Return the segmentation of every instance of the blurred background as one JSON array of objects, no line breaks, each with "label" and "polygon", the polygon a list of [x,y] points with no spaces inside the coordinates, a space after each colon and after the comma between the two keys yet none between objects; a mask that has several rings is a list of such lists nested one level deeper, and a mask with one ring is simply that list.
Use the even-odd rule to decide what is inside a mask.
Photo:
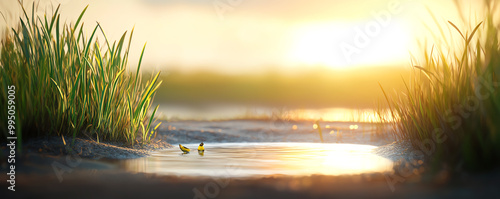
[{"label": "blurred background", "polygon": [[[425,45],[426,39],[437,33],[430,31],[435,25],[427,7],[431,7],[438,21],[456,21],[458,26],[469,26],[460,22],[455,3],[451,0],[436,1],[426,0],[316,0],[312,1],[298,0],[112,0],[103,1],[41,0],[36,2],[37,12],[54,9],[61,3],[62,19],[76,19],[85,7],[90,5],[82,20],[88,28],[99,22],[110,40],[119,40],[122,34],[134,28],[134,38],[131,46],[130,63],[131,72],[136,68],[142,48],[147,43],[142,65],[144,76],[156,71],[161,71],[163,83],[155,99],[155,104],[160,104],[161,116],[168,120],[185,119],[207,120],[226,119],[264,119],[283,114],[292,115],[297,119],[321,119],[331,121],[376,121],[370,111],[375,108],[384,108],[385,102],[379,83],[390,93],[404,88],[403,79],[407,79],[411,73],[411,65],[418,65],[418,60],[412,60],[412,56],[420,57],[418,52],[431,47]],[[2,27],[15,22],[22,12],[16,0],[1,0],[0,5],[3,18],[0,22]],[[471,18],[478,16],[471,11],[477,5],[471,0],[459,0]],[[33,1],[22,1],[30,9]],[[86,28],[89,35],[93,29]]]}]

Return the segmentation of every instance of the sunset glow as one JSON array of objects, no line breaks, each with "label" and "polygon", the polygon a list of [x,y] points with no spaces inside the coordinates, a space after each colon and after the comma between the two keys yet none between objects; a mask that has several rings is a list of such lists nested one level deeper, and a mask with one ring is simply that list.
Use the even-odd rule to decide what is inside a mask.
[{"label": "sunset glow", "polygon": [[373,21],[371,26],[367,26],[363,27],[361,23],[357,25],[349,24],[329,24],[307,25],[297,30],[292,43],[294,44],[291,50],[290,57],[291,61],[298,64],[327,66],[334,68],[343,68],[353,66],[366,65],[388,65],[393,64],[408,58],[408,52],[410,48],[410,44],[413,39],[407,28],[402,23],[395,23],[394,25],[385,27]]},{"label": "sunset glow", "polygon": [[[427,0],[419,1],[397,0],[378,0],[374,1],[358,0],[348,3],[344,1],[321,1],[307,2],[295,0],[289,1],[280,0],[271,2],[265,1],[244,1],[243,3],[219,4],[219,10],[213,1],[147,0],[119,1],[59,1],[40,1],[39,11],[54,9],[50,6],[61,2],[62,18],[74,18],[86,5],[90,5],[82,21],[89,25],[94,25],[97,21],[105,29],[108,39],[115,40],[120,38],[124,31],[135,26],[134,41],[131,45],[131,52],[140,52],[144,44],[148,43],[144,59],[144,68],[158,70],[178,70],[188,72],[203,70],[227,73],[265,72],[269,70],[290,71],[298,71],[318,66],[336,69],[346,69],[355,66],[407,66],[410,51],[416,49],[416,38],[429,34],[422,23],[430,20],[425,6],[432,6],[448,19],[453,20],[458,16],[450,11],[439,9],[454,6],[451,1],[447,3]],[[0,3],[2,8],[16,7],[17,1],[5,2]],[[21,11],[14,9],[1,9],[7,17]],[[139,58],[138,53],[131,53],[131,63],[137,63]],[[225,9],[220,9],[220,5],[226,5]],[[5,26],[1,21],[0,26]]]}]

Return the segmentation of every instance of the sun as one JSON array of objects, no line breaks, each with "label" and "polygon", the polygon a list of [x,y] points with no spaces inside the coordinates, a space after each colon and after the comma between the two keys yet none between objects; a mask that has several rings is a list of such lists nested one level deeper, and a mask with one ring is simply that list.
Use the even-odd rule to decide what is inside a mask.
[{"label": "sun", "polygon": [[329,25],[331,26],[323,25],[310,25],[301,28],[296,31],[293,38],[293,46],[291,50],[290,57],[295,63],[303,65],[323,65],[331,67],[341,68],[347,66],[347,64],[341,62],[341,57],[334,53],[335,49],[335,44],[338,40],[338,36],[335,30],[337,26]]},{"label": "sun", "polygon": [[292,62],[300,65],[316,65],[325,66],[333,68],[347,68],[353,66],[363,66],[391,64],[406,60],[408,56],[409,45],[412,38],[403,24],[395,22],[391,25],[374,30],[373,26],[366,27],[366,23],[326,24],[319,24],[303,26],[295,30],[292,43],[293,43],[290,53],[290,58]]}]

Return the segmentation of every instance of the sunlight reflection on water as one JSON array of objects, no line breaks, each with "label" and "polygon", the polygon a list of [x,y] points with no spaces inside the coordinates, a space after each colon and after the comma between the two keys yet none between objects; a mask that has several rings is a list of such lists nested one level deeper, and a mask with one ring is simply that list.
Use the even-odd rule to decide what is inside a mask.
[{"label": "sunlight reflection on water", "polygon": [[[329,108],[313,109],[277,109],[261,107],[253,107],[253,108],[238,106],[216,106],[206,107],[202,109],[191,108],[183,106],[179,106],[162,104],[159,109],[159,117],[163,119],[172,120],[220,120],[243,119],[250,119],[270,117],[272,119],[277,119],[272,117],[278,117],[282,119],[295,120],[317,120],[321,118],[324,121],[349,122],[379,122],[380,118],[374,114],[374,110],[370,109]],[[387,120],[392,118],[388,111],[385,112],[387,113],[383,115]]]},{"label": "sunlight reflection on water", "polygon": [[296,176],[304,176],[316,174],[331,175],[358,174],[376,172],[388,172],[392,170],[393,163],[389,160],[371,153],[376,147],[371,145],[341,144],[297,143],[219,143],[215,144],[205,143],[205,154],[199,154],[196,150],[196,145],[186,145],[194,151],[185,155],[176,147],[155,153],[149,157],[124,161],[122,166],[127,170],[135,172],[153,173],[163,175],[192,176],[246,177],[254,177],[280,174]]}]

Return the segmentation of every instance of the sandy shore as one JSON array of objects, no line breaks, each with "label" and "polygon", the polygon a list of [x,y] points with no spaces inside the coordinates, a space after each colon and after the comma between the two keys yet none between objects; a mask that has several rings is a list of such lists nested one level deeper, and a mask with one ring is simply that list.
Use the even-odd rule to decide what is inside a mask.
[{"label": "sandy shore", "polygon": [[[26,141],[24,153],[16,165],[16,192],[7,191],[6,175],[0,175],[0,193],[7,198],[44,198],[48,196],[58,198],[210,198],[357,198],[449,198],[494,197],[500,194],[496,187],[500,182],[500,171],[470,175],[465,173],[451,178],[449,172],[444,171],[438,174],[410,175],[404,176],[396,181],[391,173],[380,173],[344,176],[323,176],[319,175],[295,177],[287,176],[271,176],[260,178],[239,178],[179,177],[140,173],[132,173],[121,170],[115,162],[124,159],[136,158],[148,156],[152,151],[164,149],[180,143],[221,142],[320,142],[318,131],[311,128],[312,122],[291,122],[278,125],[264,121],[244,121],[202,122],[185,121],[168,123],[163,125],[152,143],[143,147],[138,146],[131,148],[119,143],[100,142],[90,139],[77,138],[71,146],[72,138],[55,137]],[[391,138],[365,126],[357,130],[348,130],[349,123],[331,123],[331,129],[323,130],[325,143],[354,143],[380,146],[373,152],[394,161],[421,159],[412,152],[411,146],[405,142],[395,142]],[[7,172],[6,158],[1,159],[1,172]],[[297,129],[290,129],[295,124]]]},{"label": "sandy shore", "polygon": [[[164,123],[159,129],[159,135],[163,135],[165,140],[173,145],[190,143],[209,142],[309,142],[317,143],[321,142],[318,130],[313,128],[314,123],[313,121],[263,120],[232,120],[228,121],[181,121]],[[339,143],[364,144],[380,146],[392,143],[396,141],[382,129],[368,123],[330,122],[321,122],[322,134],[324,143]],[[350,129],[350,125],[357,125],[357,129]]]},{"label": "sandy shore", "polygon": [[64,137],[50,137],[27,141],[24,145],[24,151],[28,154],[33,153],[62,156],[70,154],[80,156],[78,157],[89,159],[126,159],[144,157],[150,155],[151,151],[158,150],[173,147],[165,141],[158,138],[153,140],[148,144],[143,145],[137,144],[134,146],[128,146],[123,143],[115,142],[101,142],[88,138],[76,138],[73,142],[73,138],[66,136]]}]

